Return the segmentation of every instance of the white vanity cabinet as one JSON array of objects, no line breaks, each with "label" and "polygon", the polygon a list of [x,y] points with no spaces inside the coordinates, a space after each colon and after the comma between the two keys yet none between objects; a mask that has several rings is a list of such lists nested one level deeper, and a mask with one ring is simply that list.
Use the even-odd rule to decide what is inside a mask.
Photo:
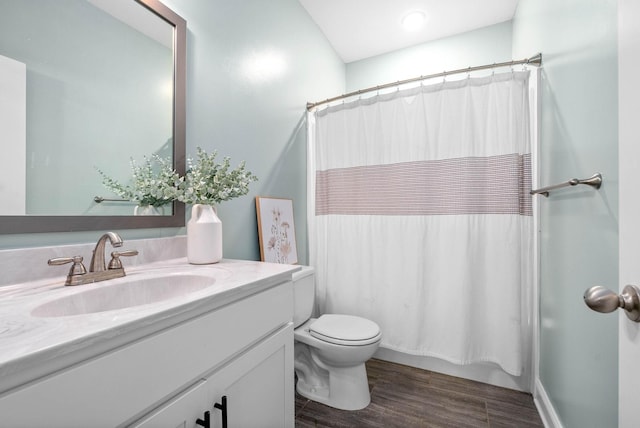
[{"label": "white vanity cabinet", "polygon": [[187,428],[205,426],[205,412],[209,411],[210,427],[222,427],[222,411],[214,407],[214,403],[221,403],[226,396],[228,427],[294,427],[293,306],[292,282],[287,281],[210,310],[204,310],[190,318],[184,316],[175,324],[138,338],[132,342],[45,376],[0,396],[0,427],[115,427],[119,426]]}]

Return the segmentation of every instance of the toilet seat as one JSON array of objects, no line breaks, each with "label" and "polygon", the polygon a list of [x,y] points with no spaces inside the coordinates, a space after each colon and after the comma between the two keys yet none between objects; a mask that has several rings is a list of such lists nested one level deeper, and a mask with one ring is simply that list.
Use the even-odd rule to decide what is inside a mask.
[{"label": "toilet seat", "polygon": [[368,345],[380,340],[381,334],[379,327],[376,323],[367,319],[355,316],[332,314],[326,314],[321,316],[309,326],[309,334],[319,340],[338,345],[349,346],[359,346]]}]

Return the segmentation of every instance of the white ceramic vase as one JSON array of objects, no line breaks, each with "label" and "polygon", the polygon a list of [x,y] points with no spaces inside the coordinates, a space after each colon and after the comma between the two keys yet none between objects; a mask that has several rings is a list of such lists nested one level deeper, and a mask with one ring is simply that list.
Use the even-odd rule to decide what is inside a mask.
[{"label": "white ceramic vase", "polygon": [[162,210],[164,209],[161,207],[157,207],[150,205],[138,205],[134,207],[134,215],[139,216],[156,216],[163,215]]},{"label": "white ceramic vase", "polygon": [[216,213],[215,209],[211,205],[194,204],[192,207],[191,217],[187,224],[187,258],[189,263],[194,264],[209,264],[219,262],[222,258],[222,224]]}]

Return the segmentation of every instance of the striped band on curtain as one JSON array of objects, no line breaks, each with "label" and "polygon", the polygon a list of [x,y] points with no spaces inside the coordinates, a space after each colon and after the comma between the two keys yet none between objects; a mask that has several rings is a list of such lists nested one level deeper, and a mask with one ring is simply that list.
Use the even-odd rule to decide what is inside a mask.
[{"label": "striped band on curtain", "polygon": [[392,164],[330,169],[316,172],[316,215],[342,214],[347,215],[444,215],[467,214],[511,214],[532,216],[531,191],[531,154],[508,154],[498,156],[407,162]]}]

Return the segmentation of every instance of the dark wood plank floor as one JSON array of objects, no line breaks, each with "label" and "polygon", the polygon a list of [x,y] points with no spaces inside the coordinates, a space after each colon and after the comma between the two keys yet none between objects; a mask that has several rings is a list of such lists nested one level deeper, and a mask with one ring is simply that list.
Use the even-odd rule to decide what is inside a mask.
[{"label": "dark wood plank floor", "polygon": [[367,408],[357,411],[342,411],[306,399],[296,393],[296,428],[319,427],[401,427],[405,428],[416,427],[495,428],[510,427],[527,428],[544,426],[529,394],[388,362],[372,359],[367,364],[367,368],[372,401]]}]

